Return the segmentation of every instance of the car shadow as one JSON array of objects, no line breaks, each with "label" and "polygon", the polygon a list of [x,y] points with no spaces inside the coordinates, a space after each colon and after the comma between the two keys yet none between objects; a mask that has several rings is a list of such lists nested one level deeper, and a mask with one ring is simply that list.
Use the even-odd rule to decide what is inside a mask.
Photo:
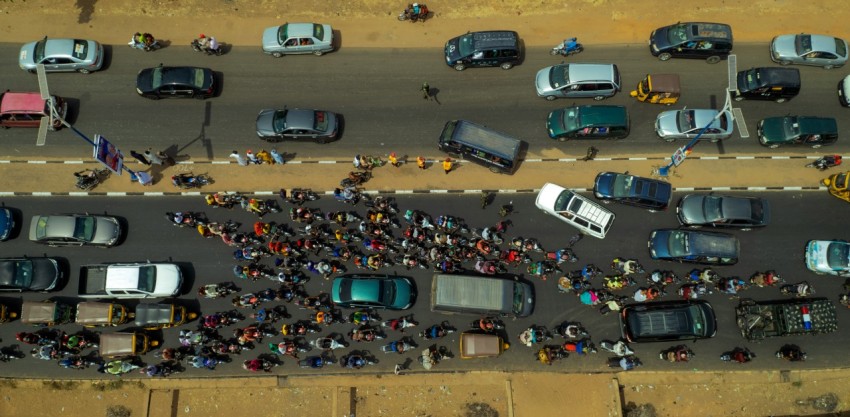
[{"label": "car shadow", "polygon": [[76,98],[63,97],[67,105],[67,111],[65,119],[69,124],[74,125],[77,119],[78,114],[80,113],[81,101]]},{"label": "car shadow", "polygon": [[337,30],[333,30],[333,52],[335,52],[342,48],[342,43],[343,39],[341,31]]},{"label": "car shadow", "polygon": [[104,53],[103,62],[100,70],[98,71],[103,71],[108,70],[111,66],[113,54],[114,50],[113,51],[114,45],[103,45]]},{"label": "car shadow", "polygon": [[224,90],[224,79],[223,72],[213,71],[214,82],[215,88],[211,97],[220,97]]}]

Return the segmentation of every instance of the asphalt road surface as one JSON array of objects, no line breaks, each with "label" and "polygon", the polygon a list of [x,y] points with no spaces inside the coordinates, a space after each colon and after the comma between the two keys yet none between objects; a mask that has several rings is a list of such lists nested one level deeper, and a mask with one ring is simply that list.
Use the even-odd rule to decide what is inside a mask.
[{"label": "asphalt road surface", "polygon": [[[388,154],[391,150],[410,155],[435,155],[437,138],[447,120],[469,119],[528,141],[530,157],[554,148],[583,155],[586,142],[560,143],[547,138],[544,119],[550,110],[575,104],[624,104],[630,112],[632,132],[628,139],[594,144],[605,156],[671,152],[685,143],[670,144],[658,139],[653,131],[657,113],[676,108],[719,108],[724,106],[728,75],[726,60],[713,66],[701,60],[676,59],[664,62],[652,57],[643,43],[628,46],[594,47],[566,61],[617,64],[621,73],[622,91],[601,103],[588,99],[547,101],[536,96],[533,82],[537,71],[564,59],[550,56],[544,48],[528,48],[524,63],[508,71],[497,68],[471,69],[459,73],[445,65],[442,50],[381,50],[348,48],[320,57],[308,56],[273,59],[252,48],[236,48],[221,58],[194,53],[187,48],[168,48],[149,54],[120,45],[107,46],[107,63],[102,71],[91,74],[48,74],[50,92],[70,99],[70,122],[87,135],[102,134],[124,150],[175,147],[178,153],[196,160],[225,159],[233,149],[271,148],[255,137],[256,114],[263,108],[320,108],[340,113],[344,117],[341,139],[325,146],[309,142],[277,144],[278,150],[296,158],[347,158],[356,153]],[[751,138],[741,139],[737,132],[724,143],[699,145],[698,151],[704,155],[807,152],[808,148],[765,149],[756,142],[755,124],[764,117],[792,114],[839,117],[846,111],[838,105],[836,86],[845,72],[798,66],[803,81],[800,96],[784,104],[753,101],[735,103],[743,112]],[[208,100],[146,100],[134,92],[137,71],[160,64],[206,66],[216,71],[220,95]],[[19,157],[60,157],[77,159],[91,156],[90,148],[70,130],[49,133],[46,147],[35,148],[36,129],[5,130],[0,155]],[[628,94],[647,73],[679,73],[682,85],[682,99],[671,107],[639,103]],[[37,77],[19,69],[14,59],[0,62],[7,88],[13,91],[38,91]],[[738,69],[775,65],[769,60],[767,44],[736,44]],[[427,80],[437,101],[424,101],[419,88]],[[19,45],[1,44],[0,55],[16,56]],[[830,149],[840,153],[849,146],[840,141]]]},{"label": "asphalt road surface", "polygon": [[[5,199],[4,204],[25,220],[13,239],[3,243],[3,256],[46,255],[63,258],[70,266],[70,282],[56,294],[3,294],[0,302],[18,306],[21,299],[40,300],[53,296],[75,303],[80,265],[99,262],[174,261],[184,267],[186,282],[179,302],[205,314],[232,309],[228,300],[197,300],[195,291],[199,285],[234,280],[232,250],[217,239],[202,239],[195,230],[173,227],[164,217],[164,211],[187,210],[205,211],[212,221],[234,220],[242,223],[242,229],[249,231],[256,217],[240,210],[208,209],[200,197],[126,198],[23,197]],[[716,268],[720,275],[748,278],[753,272],[775,269],[789,282],[808,281],[817,289],[817,295],[836,301],[844,280],[837,277],[816,275],[804,269],[803,250],[806,240],[843,238],[848,222],[841,214],[846,204],[823,193],[762,193],[772,203],[773,221],[766,229],[747,232],[733,232],[741,241],[741,262],[736,266]],[[780,364],[771,354],[784,343],[797,343],[809,353],[809,361],[794,367],[826,368],[844,365],[844,347],[850,340],[847,331],[813,337],[775,339],[748,345],[735,326],[733,308],[738,302],[721,293],[707,296],[717,312],[719,329],[716,338],[688,343],[698,356],[687,365],[670,364],[657,359],[658,352],[673,343],[632,344],[648,369],[718,369],[727,365],[716,359],[720,353],[736,346],[748,346],[761,357],[750,366],[771,370]],[[511,271],[534,283],[538,304],[532,316],[507,322],[507,333],[512,346],[500,359],[452,360],[438,365],[445,370],[514,370],[536,367],[535,351],[518,343],[517,335],[531,324],[544,325],[551,329],[565,320],[579,321],[589,330],[594,341],[619,338],[617,315],[602,316],[592,307],[581,305],[576,296],[558,293],[555,276],[544,282],[517,269]],[[565,246],[575,230],[536,210],[532,195],[499,196],[492,206],[482,212],[477,196],[449,195],[445,196],[398,196],[399,209],[419,208],[434,216],[449,214],[465,218],[470,227],[485,227],[499,220],[495,207],[510,202],[514,203],[513,226],[505,237],[536,237],[549,251]],[[651,229],[677,226],[673,209],[658,213],[617,205],[609,206],[618,216],[611,233],[604,241],[586,237],[574,247],[581,261],[561,266],[566,271],[578,269],[586,263],[595,263],[608,273],[612,257],[638,258],[648,271],[668,268],[683,277],[694,266],[650,261],[645,244]],[[28,242],[27,236],[31,215],[61,212],[109,213],[121,217],[129,226],[126,242],[112,249],[82,248],[51,248]],[[429,312],[431,271],[390,267],[380,272],[413,277],[420,292],[416,303],[410,311],[421,324],[415,331],[446,320],[462,331],[478,316],[461,315],[449,316]],[[51,362],[27,358],[2,365],[6,373],[23,376],[72,376]],[[406,355],[381,354],[379,341],[354,345],[349,349],[368,350],[379,359],[378,369],[385,371],[408,359],[415,369],[417,353],[428,344],[411,333],[421,347]],[[604,370],[605,352],[587,357],[572,356],[554,366],[589,372]],[[220,366],[214,376],[242,373],[237,362],[269,351],[265,344],[259,344],[256,349],[234,358],[234,363]],[[15,332],[32,330],[17,321],[0,326],[0,346],[13,346]],[[760,300],[783,298],[777,288],[749,289],[742,295]],[[313,274],[305,289],[311,295],[330,291],[330,283]],[[310,204],[325,212],[351,208],[325,198]],[[236,282],[246,292],[277,286],[271,281],[245,282]],[[165,329],[160,335],[166,347],[176,347],[178,329]],[[290,322],[308,318],[308,312],[289,303]],[[309,339],[332,332],[346,334],[353,325],[334,325]],[[458,354],[458,333],[438,341]],[[274,372],[301,373],[292,359],[284,358],[284,366]],[[267,215],[263,220],[292,224],[285,213]],[[214,373],[189,368],[187,376],[210,376]],[[93,370],[72,373],[74,377],[97,377]],[[839,305],[839,322],[845,322],[849,312]],[[379,312],[383,319],[399,317],[400,312]],[[60,327],[67,332],[76,332],[82,327],[72,324]],[[402,335],[390,331],[388,342]],[[156,359],[150,354],[142,359],[155,364]],[[342,372],[337,366],[320,372]],[[355,208],[362,216],[366,211],[362,205]],[[235,326],[221,332],[228,337]],[[664,300],[677,299],[673,291]],[[634,292],[634,288],[619,292],[625,295]],[[358,272],[349,262],[349,272]],[[194,328],[195,322],[181,328]],[[30,346],[20,346],[27,353]]]}]

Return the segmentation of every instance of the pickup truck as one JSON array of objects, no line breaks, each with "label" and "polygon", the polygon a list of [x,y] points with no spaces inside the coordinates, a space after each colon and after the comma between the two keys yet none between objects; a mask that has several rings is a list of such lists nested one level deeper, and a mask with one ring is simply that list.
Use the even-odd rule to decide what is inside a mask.
[{"label": "pickup truck", "polygon": [[179,294],[182,284],[182,274],[177,264],[167,263],[124,263],[87,265],[80,268],[79,296],[83,298],[157,298],[174,296]]},{"label": "pickup truck", "polygon": [[751,341],[756,341],[769,337],[829,333],[837,331],[838,327],[836,309],[833,303],[825,298],[763,301],[758,302],[748,299],[742,300],[740,304],[736,309],[737,323],[744,337]]}]

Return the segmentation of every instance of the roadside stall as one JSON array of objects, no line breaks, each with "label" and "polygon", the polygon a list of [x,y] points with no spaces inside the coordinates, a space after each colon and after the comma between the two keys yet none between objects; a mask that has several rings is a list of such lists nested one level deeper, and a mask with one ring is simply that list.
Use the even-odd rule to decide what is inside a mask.
[{"label": "roadside stall", "polygon": [[144,332],[132,332],[130,333],[105,333],[100,336],[100,345],[99,352],[102,357],[109,358],[143,355],[153,348],[159,345],[159,341],[153,340]]},{"label": "roadside stall", "polygon": [[82,302],[77,305],[75,322],[86,327],[117,326],[128,323],[133,318],[134,314],[121,304],[104,302]]},{"label": "roadside stall", "polygon": [[42,327],[72,323],[74,318],[74,310],[72,306],[58,301],[44,301],[40,302],[30,301],[24,301],[22,305],[21,314],[21,322],[25,324],[30,324]]},{"label": "roadside stall", "polygon": [[469,332],[462,332],[460,339],[460,354],[462,359],[478,358],[483,357],[497,357],[510,347],[509,343],[505,342],[500,336],[493,334]]},{"label": "roadside stall", "polygon": [[156,330],[178,326],[184,324],[188,321],[193,320],[197,317],[197,313],[187,311],[185,307],[168,303],[158,303],[156,304],[141,304],[137,306],[135,316],[135,325],[143,328],[147,330]]}]

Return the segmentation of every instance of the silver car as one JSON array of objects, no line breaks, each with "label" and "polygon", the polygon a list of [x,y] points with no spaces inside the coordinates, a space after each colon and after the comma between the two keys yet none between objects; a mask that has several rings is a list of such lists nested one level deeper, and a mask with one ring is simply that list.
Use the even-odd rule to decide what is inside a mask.
[{"label": "silver car", "polygon": [[28,43],[22,46],[19,55],[19,67],[31,73],[35,73],[38,64],[44,64],[46,72],[78,72],[86,74],[101,69],[104,59],[104,50],[102,45],[92,40],[68,39],[50,39],[46,37],[39,41]]},{"label": "silver car", "polygon": [[120,223],[115,217],[98,215],[78,214],[68,214],[66,215],[48,215],[44,216],[38,215],[32,217],[29,233],[29,239],[34,242],[47,244],[51,246],[83,246],[87,245],[108,247],[116,245],[123,234]]},{"label": "silver car", "polygon": [[677,139],[694,139],[704,127],[709,126],[699,138],[716,142],[730,137],[733,131],[733,115],[728,111],[721,112],[711,109],[683,109],[681,110],[667,111],[660,113],[656,119],[655,128],[657,135],[662,139],[671,142]]},{"label": "silver car", "polygon": [[770,44],[771,60],[782,65],[795,64],[817,66],[829,69],[843,66],[847,62],[848,45],[846,41],[842,39],[824,35],[799,34],[795,35],[783,35],[775,37]]},{"label": "silver car", "polygon": [[284,139],[313,139],[318,143],[326,143],[336,138],[338,131],[338,119],[337,114],[327,111],[308,109],[265,109],[260,111],[256,120],[256,131],[259,138],[271,142],[278,142]]},{"label": "silver car", "polygon": [[330,25],[313,23],[287,23],[280,26],[266,28],[263,33],[262,46],[264,53],[277,57],[292,54],[306,54],[311,53],[318,56],[334,50],[333,41],[333,31]]}]

